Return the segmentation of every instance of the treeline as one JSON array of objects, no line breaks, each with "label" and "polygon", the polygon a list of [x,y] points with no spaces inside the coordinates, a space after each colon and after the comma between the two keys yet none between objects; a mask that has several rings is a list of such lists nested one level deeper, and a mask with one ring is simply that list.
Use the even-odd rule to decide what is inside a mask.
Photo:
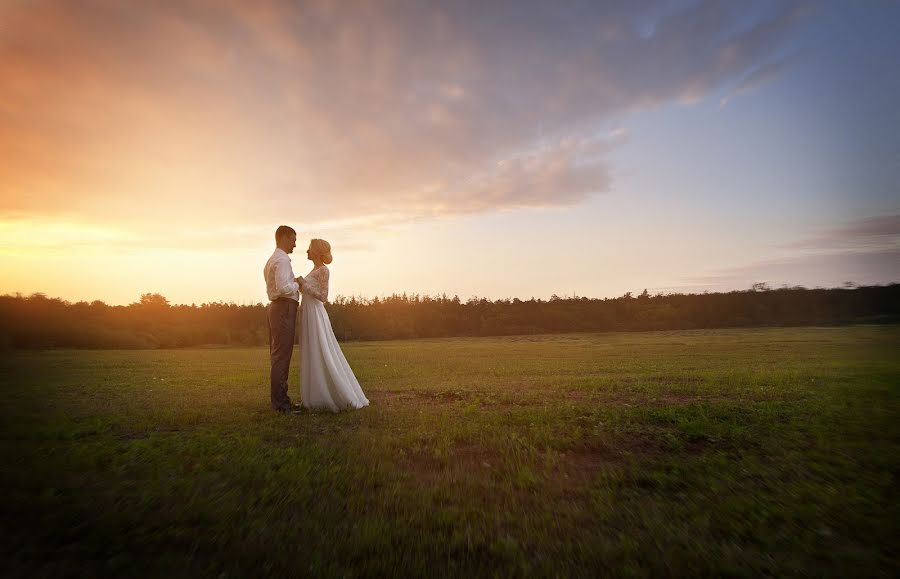
[{"label": "treeline", "polygon": [[[506,335],[568,332],[662,330],[762,326],[831,325],[862,323],[900,323],[900,285],[823,289],[790,288],[772,289],[758,283],[752,290],[723,293],[650,295],[646,290],[636,297],[629,293],[617,298],[593,299],[582,297],[520,300],[516,299],[489,300],[477,298],[461,301],[458,297],[405,295],[368,299],[339,297],[326,306],[339,340],[376,340],[433,337]],[[231,303],[208,303],[200,305],[172,305],[160,294],[144,294],[139,301],[127,306],[111,306],[99,301],[72,303],[38,294],[27,296],[0,296],[0,348],[108,348],[113,349],[174,348],[206,345],[261,346],[269,343],[265,304],[239,305]]]}]

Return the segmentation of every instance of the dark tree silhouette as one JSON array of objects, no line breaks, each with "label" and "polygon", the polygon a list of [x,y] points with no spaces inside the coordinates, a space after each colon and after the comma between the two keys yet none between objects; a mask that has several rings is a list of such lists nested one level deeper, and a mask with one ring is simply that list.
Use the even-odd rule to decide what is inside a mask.
[{"label": "dark tree silhouette", "polygon": [[152,308],[162,309],[170,307],[168,299],[157,293],[146,293],[141,295],[139,305]]},{"label": "dark tree silhouette", "polygon": [[[382,298],[338,297],[326,306],[339,340],[373,340],[432,337],[506,335],[567,332],[664,330],[756,326],[829,325],[863,323],[897,323],[900,319],[900,285],[820,289],[792,288],[770,289],[762,282],[745,291],[721,293],[650,295],[646,289],[636,298],[629,292],[618,298],[592,299],[584,297],[563,298],[555,295],[548,300],[511,298],[492,301],[474,296],[464,302],[457,296],[394,295]],[[212,344],[242,346],[263,346],[268,340],[265,306],[215,302],[198,305],[173,305],[159,293],[143,293],[139,301],[127,306],[111,306],[100,301],[71,303],[41,294],[0,296],[0,348],[174,348]]]}]

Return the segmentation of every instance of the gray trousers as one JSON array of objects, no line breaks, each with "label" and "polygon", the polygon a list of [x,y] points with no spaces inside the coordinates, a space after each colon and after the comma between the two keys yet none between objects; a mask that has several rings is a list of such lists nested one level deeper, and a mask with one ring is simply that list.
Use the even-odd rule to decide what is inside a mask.
[{"label": "gray trousers", "polygon": [[288,395],[288,379],[290,363],[294,344],[298,303],[288,298],[280,298],[270,303],[268,310],[268,321],[270,337],[270,351],[271,367],[270,380],[272,409],[279,411],[291,411],[291,401]]}]

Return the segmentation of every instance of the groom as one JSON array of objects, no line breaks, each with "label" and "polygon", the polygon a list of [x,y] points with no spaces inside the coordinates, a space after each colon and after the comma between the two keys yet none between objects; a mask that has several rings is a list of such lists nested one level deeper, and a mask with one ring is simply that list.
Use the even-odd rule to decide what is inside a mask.
[{"label": "groom", "polygon": [[276,249],[265,265],[264,274],[270,304],[267,312],[270,337],[270,347],[271,369],[270,375],[271,389],[271,403],[274,410],[285,413],[295,410],[288,395],[288,377],[295,336],[296,320],[299,301],[299,292],[303,277],[294,277],[290,259],[287,254],[292,253],[296,243],[296,231],[289,226],[281,225],[276,230],[275,235]]}]

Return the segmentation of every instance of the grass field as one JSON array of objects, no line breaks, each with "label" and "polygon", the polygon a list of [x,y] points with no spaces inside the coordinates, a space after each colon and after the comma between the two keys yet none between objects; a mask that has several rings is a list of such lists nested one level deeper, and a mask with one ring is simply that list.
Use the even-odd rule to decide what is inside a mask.
[{"label": "grass field", "polygon": [[[372,403],[368,409],[342,414],[275,415],[268,409],[268,351],[263,349],[8,352],[0,354],[3,458],[3,553],[6,576],[90,575],[261,577],[267,575],[553,575],[564,576],[698,574],[845,576],[897,576],[900,510],[897,482],[900,451],[900,327],[846,327],[538,336],[345,344],[344,349]],[[290,395],[299,397],[296,351]]]}]

